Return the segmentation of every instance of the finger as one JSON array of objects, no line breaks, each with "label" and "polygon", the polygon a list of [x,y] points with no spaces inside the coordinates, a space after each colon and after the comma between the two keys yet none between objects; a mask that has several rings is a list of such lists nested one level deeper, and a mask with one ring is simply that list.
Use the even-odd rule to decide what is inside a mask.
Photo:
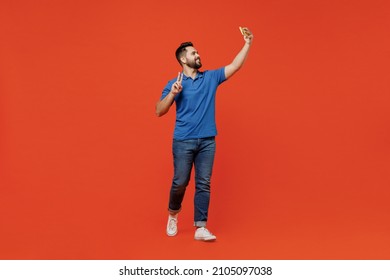
[{"label": "finger", "polygon": [[248,37],[252,35],[252,32],[246,27],[240,27],[240,29],[243,36],[244,34],[244,37]]},{"label": "finger", "polygon": [[180,85],[182,82],[183,77],[183,73],[180,73],[179,71],[179,74],[178,81]]},{"label": "finger", "polygon": [[181,83],[181,74],[179,71],[178,74],[177,81],[175,82],[180,83]]}]

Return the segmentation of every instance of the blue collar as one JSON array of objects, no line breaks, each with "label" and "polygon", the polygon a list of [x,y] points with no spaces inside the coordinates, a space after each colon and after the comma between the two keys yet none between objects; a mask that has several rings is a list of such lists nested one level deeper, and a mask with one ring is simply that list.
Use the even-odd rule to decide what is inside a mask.
[{"label": "blue collar", "polygon": [[[195,80],[199,78],[203,77],[204,73],[205,72],[198,71],[194,79],[192,80]],[[193,78],[186,76],[183,72],[183,79],[185,80],[189,79],[191,79]]]}]

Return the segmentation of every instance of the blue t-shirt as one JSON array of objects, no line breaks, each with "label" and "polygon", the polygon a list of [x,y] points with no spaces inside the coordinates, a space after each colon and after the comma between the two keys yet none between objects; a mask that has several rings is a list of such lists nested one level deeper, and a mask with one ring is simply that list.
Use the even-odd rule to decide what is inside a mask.
[{"label": "blue t-shirt", "polygon": [[[215,120],[215,98],[217,87],[226,80],[224,71],[224,67],[214,70],[210,70],[202,72],[198,72],[195,79],[183,75],[182,85],[183,89],[175,98],[176,106],[176,120],[174,134],[174,139],[179,140],[202,138],[216,136],[217,132]],[[178,79],[176,78],[169,81],[162,93],[161,101],[170,92],[172,84]]]}]

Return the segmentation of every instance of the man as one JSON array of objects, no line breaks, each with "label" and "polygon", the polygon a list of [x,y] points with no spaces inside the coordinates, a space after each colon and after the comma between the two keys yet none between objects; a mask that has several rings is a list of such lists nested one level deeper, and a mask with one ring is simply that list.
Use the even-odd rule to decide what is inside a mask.
[{"label": "man", "polygon": [[168,112],[172,104],[176,102],[176,121],[172,146],[174,163],[174,173],[170,193],[168,211],[169,211],[168,222],[166,231],[168,236],[175,236],[177,232],[178,215],[190,177],[193,164],[195,169],[194,225],[196,229],[194,239],[204,241],[213,241],[217,238],[206,228],[210,198],[210,182],[212,173],[215,151],[215,137],[217,133],[215,121],[215,96],[217,88],[221,83],[228,79],[241,68],[248,54],[254,35],[245,27],[242,31],[244,38],[245,44],[230,64],[219,69],[203,72],[199,71],[202,65],[199,53],[191,42],[182,43],[176,51],[176,57],[182,69],[177,78],[169,81],[162,93],[161,99],[156,104],[156,116],[163,116]]}]

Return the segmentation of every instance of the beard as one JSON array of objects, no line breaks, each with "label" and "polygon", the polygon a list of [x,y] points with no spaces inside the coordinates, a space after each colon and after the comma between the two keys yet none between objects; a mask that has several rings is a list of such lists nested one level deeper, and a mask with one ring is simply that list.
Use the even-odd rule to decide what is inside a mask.
[{"label": "beard", "polygon": [[201,60],[199,59],[192,61],[187,63],[188,66],[194,69],[200,69],[202,66]]}]

